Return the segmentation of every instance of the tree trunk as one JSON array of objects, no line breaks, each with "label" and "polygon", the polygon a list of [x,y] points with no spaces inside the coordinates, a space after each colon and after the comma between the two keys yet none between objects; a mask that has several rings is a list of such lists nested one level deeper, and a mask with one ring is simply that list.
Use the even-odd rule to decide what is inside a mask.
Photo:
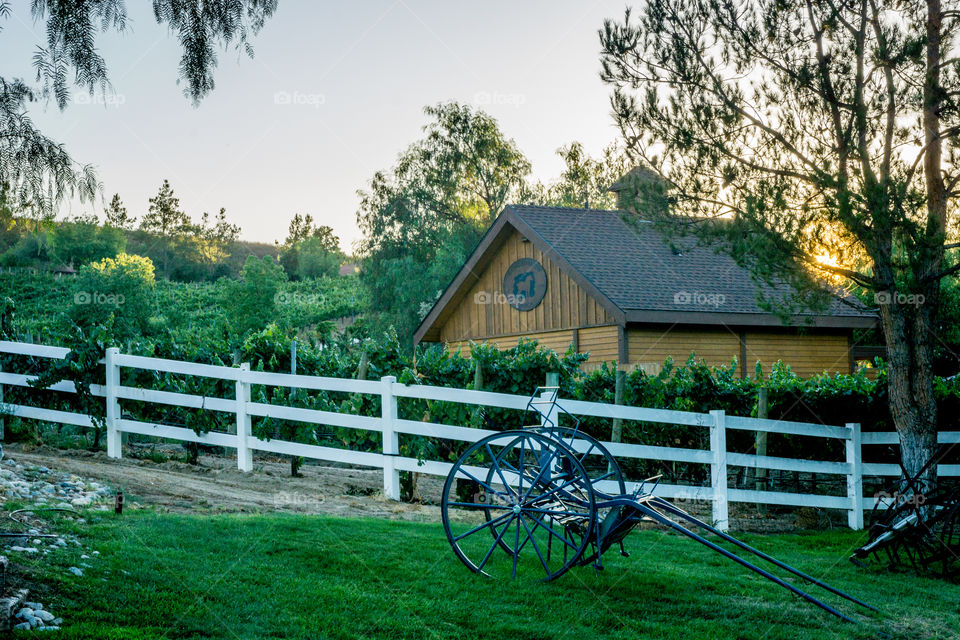
[{"label": "tree trunk", "polygon": [[[937,409],[933,391],[934,378],[932,352],[933,348],[927,323],[930,319],[928,310],[923,304],[911,306],[900,303],[895,297],[881,306],[881,317],[889,362],[887,370],[889,403],[892,417],[901,441],[901,458],[907,473],[915,477],[924,465],[935,453],[937,445]],[[922,479],[931,482],[936,480],[936,465],[931,465],[924,473]]]}]

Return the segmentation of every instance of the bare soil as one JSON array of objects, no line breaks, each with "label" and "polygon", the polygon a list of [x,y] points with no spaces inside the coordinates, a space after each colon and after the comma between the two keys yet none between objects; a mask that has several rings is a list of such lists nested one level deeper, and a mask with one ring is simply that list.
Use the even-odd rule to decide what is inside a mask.
[{"label": "bare soil", "polygon": [[[300,477],[290,477],[289,462],[281,459],[255,459],[254,471],[248,474],[238,471],[234,459],[202,454],[197,465],[174,461],[158,462],[128,457],[119,460],[109,459],[104,452],[25,447],[13,444],[5,446],[5,453],[22,464],[45,466],[102,482],[123,490],[127,506],[148,505],[164,512],[285,512],[328,514],[349,517],[371,517],[419,521],[439,521],[439,509],[434,505],[401,503],[387,500],[382,495],[382,472],[378,470],[304,464],[300,469]],[[424,478],[420,489],[431,488],[439,495],[439,484]]]},{"label": "bare soil", "polygon": [[[289,461],[280,457],[255,457],[253,472],[246,474],[237,470],[235,459],[227,456],[201,455],[197,465],[171,460],[163,462],[128,457],[118,460],[108,459],[105,453],[79,449],[30,448],[17,444],[5,445],[5,451],[19,462],[68,472],[122,489],[128,507],[149,506],[161,511],[185,513],[286,512],[429,522],[440,522],[439,500],[444,479],[431,476],[419,476],[417,489],[424,503],[395,502],[385,499],[382,492],[382,471],[327,463],[305,463],[300,469],[300,477],[290,477]],[[731,528],[736,531],[779,532],[801,529],[824,529],[840,525],[841,514],[773,509],[762,511],[755,505],[730,504]],[[709,521],[710,503],[678,505]],[[179,446],[173,446],[171,452],[183,452]]]}]

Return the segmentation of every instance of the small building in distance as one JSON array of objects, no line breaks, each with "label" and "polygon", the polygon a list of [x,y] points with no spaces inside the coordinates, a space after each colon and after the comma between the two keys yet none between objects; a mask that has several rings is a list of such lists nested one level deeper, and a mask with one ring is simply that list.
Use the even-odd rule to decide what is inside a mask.
[{"label": "small building in distance", "polygon": [[759,307],[755,280],[729,257],[689,241],[669,242],[649,224],[627,224],[624,212],[518,205],[506,207],[416,331],[415,342],[440,342],[469,356],[471,342],[487,342],[510,348],[520,337],[536,338],[541,344],[562,353],[572,345],[575,351],[590,354],[585,369],[607,362],[656,374],[668,357],[681,363],[692,354],[710,366],[728,366],[736,358],[741,376],[751,375],[758,361],[767,372],[776,361],[784,361],[800,376],[853,370],[852,331],[875,326],[878,317],[835,298],[823,313],[806,313],[784,319]]}]

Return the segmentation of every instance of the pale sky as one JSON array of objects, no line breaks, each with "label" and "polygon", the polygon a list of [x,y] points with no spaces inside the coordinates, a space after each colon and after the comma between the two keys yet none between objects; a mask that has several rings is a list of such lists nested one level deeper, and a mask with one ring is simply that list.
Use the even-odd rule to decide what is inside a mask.
[{"label": "pale sky", "polygon": [[[622,18],[624,1],[552,0],[498,1],[359,0],[332,2],[281,0],[277,12],[253,41],[256,55],[252,60],[234,50],[220,52],[215,90],[195,109],[175,84],[180,51],[176,40],[155,22],[149,2],[128,1],[129,27],[123,34],[106,33],[99,44],[108,64],[114,93],[104,98],[75,92],[70,106],[61,114],[54,105],[35,105],[30,114],[45,133],[65,145],[77,161],[96,165],[107,198],[118,192],[132,215],[140,217],[165,177],[171,181],[185,211],[193,217],[225,207],[231,221],[242,226],[243,239],[270,242],[283,238],[294,212],[311,213],[320,223],[332,226],[348,250],[360,234],[356,224],[357,190],[365,188],[374,172],[391,167],[400,151],[421,135],[424,106],[451,99],[477,106],[492,114],[533,164],[534,177],[549,181],[563,168],[555,150],[576,139],[594,156],[618,137],[609,112],[609,89],[599,81],[598,31],[606,17]],[[0,34],[0,75],[33,80],[32,53],[43,40],[43,25],[33,22],[27,0],[16,0]],[[79,205],[69,204],[60,215],[80,213]]]}]

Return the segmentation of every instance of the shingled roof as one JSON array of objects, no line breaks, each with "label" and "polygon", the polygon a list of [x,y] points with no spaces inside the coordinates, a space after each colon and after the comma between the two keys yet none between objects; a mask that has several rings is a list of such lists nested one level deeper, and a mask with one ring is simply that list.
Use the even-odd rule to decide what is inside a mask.
[{"label": "shingled roof", "polygon": [[[667,240],[649,223],[624,221],[624,212],[525,205],[509,205],[500,215],[466,264],[422,323],[415,336],[420,341],[441,316],[446,305],[457,302],[461,293],[484,267],[492,250],[511,228],[520,232],[608,309],[621,323],[664,322],[684,324],[781,325],[783,320],[760,306],[757,282],[729,256],[698,244],[694,239]],[[835,297],[825,311],[795,314],[790,324],[845,328],[870,327],[876,323],[876,315],[856,308]],[[760,285],[764,295],[775,298],[789,293],[789,289]]]}]

